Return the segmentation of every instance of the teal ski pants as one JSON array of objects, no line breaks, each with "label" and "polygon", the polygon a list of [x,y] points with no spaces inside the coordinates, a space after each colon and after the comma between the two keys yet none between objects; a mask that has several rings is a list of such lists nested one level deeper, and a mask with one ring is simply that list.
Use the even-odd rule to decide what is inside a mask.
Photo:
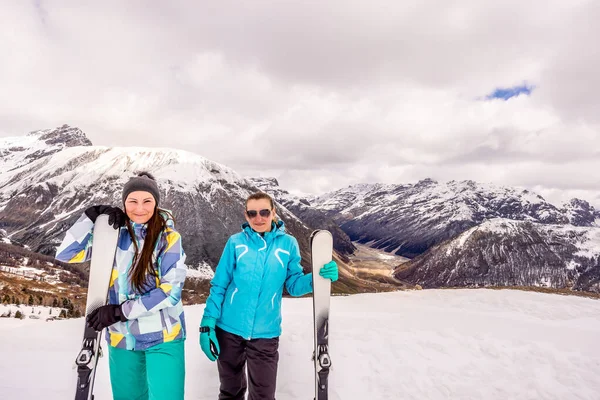
[{"label": "teal ski pants", "polygon": [[134,351],[116,348],[109,346],[109,363],[113,400],[184,400],[185,372],[184,339],[157,345],[143,351]]}]

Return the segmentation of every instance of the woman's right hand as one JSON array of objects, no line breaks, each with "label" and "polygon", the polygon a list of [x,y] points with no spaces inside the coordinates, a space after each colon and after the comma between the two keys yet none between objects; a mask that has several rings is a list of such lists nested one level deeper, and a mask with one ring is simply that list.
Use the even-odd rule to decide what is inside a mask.
[{"label": "woman's right hand", "polygon": [[220,349],[216,335],[215,329],[216,319],[208,317],[203,317],[200,326],[200,336],[199,341],[201,349],[210,361],[214,361],[219,357]]},{"label": "woman's right hand", "polygon": [[85,211],[86,216],[94,223],[99,215],[104,214],[108,215],[109,217],[108,223],[114,227],[115,230],[125,225],[127,217],[123,211],[119,207],[115,207],[107,205],[97,205],[87,208]]}]

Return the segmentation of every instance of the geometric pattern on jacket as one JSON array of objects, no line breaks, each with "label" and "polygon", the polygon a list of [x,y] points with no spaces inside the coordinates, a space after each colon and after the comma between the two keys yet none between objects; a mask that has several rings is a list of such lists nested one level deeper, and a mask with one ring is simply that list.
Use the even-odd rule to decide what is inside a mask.
[{"label": "geometric pattern on jacket", "polygon": [[[186,335],[185,317],[181,300],[181,293],[187,273],[186,256],[182,247],[181,236],[174,228],[173,221],[169,219],[166,228],[159,237],[155,246],[152,258],[157,277],[148,276],[143,293],[139,293],[132,288],[128,278],[135,253],[135,248],[131,237],[126,227],[120,228],[117,248],[108,293],[108,304],[122,304],[123,315],[129,320],[125,322],[117,322],[107,328],[106,339],[110,346],[130,350],[144,350],[155,345],[180,339],[185,339]],[[71,263],[78,263],[90,260],[92,255],[93,223],[84,213],[67,232],[63,241],[57,250],[56,258],[61,261]],[[140,251],[143,247],[147,229],[145,224],[136,224],[131,222]]]}]

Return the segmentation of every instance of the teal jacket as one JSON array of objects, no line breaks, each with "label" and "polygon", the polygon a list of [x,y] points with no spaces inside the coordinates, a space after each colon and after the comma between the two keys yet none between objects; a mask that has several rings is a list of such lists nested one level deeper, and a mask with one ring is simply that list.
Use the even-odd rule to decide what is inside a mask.
[{"label": "teal jacket", "polygon": [[211,283],[210,294],[206,302],[204,317],[214,318],[217,326],[226,331],[243,337],[248,340],[258,338],[273,338],[281,335],[281,304],[284,285],[291,296],[300,296],[312,292],[312,273],[304,274],[300,263],[301,258],[297,241],[294,237],[286,233],[283,222],[279,221],[272,229],[263,236],[255,231],[246,223],[242,226],[242,231],[231,236],[227,242]]}]

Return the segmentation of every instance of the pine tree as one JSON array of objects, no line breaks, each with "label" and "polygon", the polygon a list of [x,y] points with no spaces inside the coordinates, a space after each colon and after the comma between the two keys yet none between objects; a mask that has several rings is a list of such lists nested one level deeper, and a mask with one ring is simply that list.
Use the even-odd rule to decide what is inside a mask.
[{"label": "pine tree", "polygon": [[15,314],[15,318],[22,319],[23,319],[23,313],[22,315],[21,311],[18,310]]},{"label": "pine tree", "polygon": [[28,305],[31,306],[34,304],[34,299],[32,295],[30,294],[28,301]]}]

